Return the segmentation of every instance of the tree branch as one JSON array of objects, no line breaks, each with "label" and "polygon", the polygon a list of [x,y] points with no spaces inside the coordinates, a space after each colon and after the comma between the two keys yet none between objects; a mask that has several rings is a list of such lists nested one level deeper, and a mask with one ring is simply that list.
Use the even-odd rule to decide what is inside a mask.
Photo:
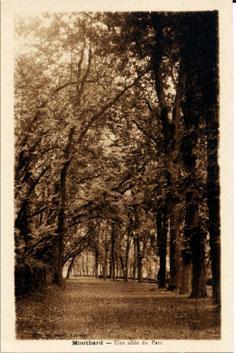
[{"label": "tree branch", "polygon": [[77,86],[76,95],[77,93],[76,102],[79,106],[80,105],[81,99],[81,97],[84,91],[85,84],[88,76],[90,72],[91,65],[92,59],[92,50],[90,45],[89,50],[88,62],[86,70],[80,84],[80,86]]},{"label": "tree branch", "polygon": [[141,132],[153,142],[154,142],[156,147],[159,147],[160,146],[159,139],[156,138],[147,132],[144,128],[139,125],[137,121],[133,120],[133,122]]},{"label": "tree branch", "polygon": [[77,143],[80,143],[94,122],[98,119],[112,106],[116,103],[125,92],[135,85],[137,81],[142,77],[138,76],[131,84],[127,86],[120,92],[109,102],[96,113],[85,125],[80,134],[78,138]]}]

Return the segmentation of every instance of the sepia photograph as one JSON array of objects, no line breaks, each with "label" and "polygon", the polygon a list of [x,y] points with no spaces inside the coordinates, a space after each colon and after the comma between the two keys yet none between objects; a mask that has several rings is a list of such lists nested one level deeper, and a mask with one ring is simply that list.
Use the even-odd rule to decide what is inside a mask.
[{"label": "sepia photograph", "polygon": [[194,11],[150,10],[144,11],[96,11],[43,11],[33,14],[15,12],[13,20],[14,67],[13,71],[14,157],[14,247],[13,261],[14,315],[14,333],[16,342],[58,340],[67,340],[80,351],[89,348],[102,350],[106,340],[112,340],[112,345],[121,347],[124,341],[132,346],[139,345],[141,340],[157,351],[163,340],[200,340],[219,342],[222,338],[222,300],[224,293],[222,282],[222,233],[222,195],[220,153],[221,133],[220,26],[218,9]]}]

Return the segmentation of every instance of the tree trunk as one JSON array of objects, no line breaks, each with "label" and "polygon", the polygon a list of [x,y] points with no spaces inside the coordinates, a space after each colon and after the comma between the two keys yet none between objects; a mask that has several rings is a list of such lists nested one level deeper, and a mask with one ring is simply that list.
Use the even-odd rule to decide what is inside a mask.
[{"label": "tree trunk", "polygon": [[125,281],[129,281],[128,280],[129,272],[128,274],[129,266],[129,256],[130,244],[130,240],[128,235],[127,240],[126,246],[125,259],[125,275],[124,277]]},{"label": "tree trunk", "polygon": [[210,54],[211,61],[208,60],[208,85],[205,89],[205,93],[207,96],[209,108],[206,115],[207,137],[207,200],[209,215],[209,228],[210,238],[211,260],[212,278],[213,292],[212,297],[214,303],[220,305],[221,301],[221,256],[220,233],[220,196],[219,173],[218,155],[219,141],[219,106],[218,102],[219,88],[219,74],[218,63],[219,59],[218,54],[219,43],[218,24],[218,16],[215,12],[211,17],[211,21],[208,21],[208,26],[210,27],[208,41],[211,49]]},{"label": "tree trunk", "polygon": [[121,275],[124,279],[125,277],[125,268],[124,261],[122,256],[119,257],[120,261],[121,269],[122,273]]},{"label": "tree trunk", "polygon": [[23,201],[20,212],[19,212],[15,221],[15,228],[19,229],[20,233],[23,237],[24,241],[26,244],[32,239],[29,233],[28,216],[27,217],[28,209],[28,200],[24,200],[26,201]]},{"label": "tree trunk", "polygon": [[193,238],[191,242],[194,249],[193,248],[192,255],[192,287],[191,298],[198,298],[206,296],[205,275],[205,248],[204,235],[200,233],[200,229],[199,228],[199,232],[194,234]]},{"label": "tree trunk", "polygon": [[206,257],[206,240],[205,238],[204,250],[203,248],[204,253],[204,257],[203,261],[201,265],[201,297],[205,297],[207,296],[206,283],[206,260],[207,262]]},{"label": "tree trunk", "polygon": [[[64,208],[60,208],[58,216],[57,238],[56,251],[55,265],[54,278],[54,283],[55,283],[60,286],[62,286],[62,268],[63,264],[62,259],[63,251],[63,247],[64,227]],[[64,195],[62,196],[66,196],[65,195],[64,189],[62,192]]]},{"label": "tree trunk", "polygon": [[108,255],[109,245],[107,241],[105,241],[104,248],[104,255],[103,270],[103,278],[105,281],[107,274],[107,259]]},{"label": "tree trunk", "polygon": [[[199,137],[201,138],[203,129],[202,127],[205,120],[206,112],[211,111],[217,106],[216,81],[217,66],[215,62],[217,50],[216,44],[217,40],[215,29],[217,28],[216,13],[206,14],[206,18],[195,16],[183,19],[185,26],[190,29],[182,36],[182,43],[181,56],[183,68],[186,77],[185,84],[185,96],[181,106],[183,115],[184,127],[184,136],[182,139],[182,154],[186,175],[187,173],[186,183],[187,189],[186,198],[188,199],[186,209],[186,218],[190,218],[186,222],[185,241],[189,241],[192,254],[193,271],[192,272],[192,297],[200,297],[205,295],[204,283],[205,277],[204,261],[205,245],[205,236],[203,230],[203,224],[199,210],[199,206],[201,201],[201,192],[203,179],[199,184],[198,172],[199,170],[196,161],[201,158],[197,151],[197,144]],[[218,213],[217,205],[212,199],[209,204],[209,207]],[[206,49],[205,55],[202,55],[202,47]],[[215,197],[217,198],[218,192],[214,190]],[[217,156],[217,148],[215,148],[214,155]],[[211,218],[209,211],[209,221]],[[217,220],[212,224],[217,224]],[[195,58],[193,61],[193,52]]]},{"label": "tree trunk", "polygon": [[200,227],[199,206],[199,201],[196,197],[194,191],[188,191],[186,199],[186,215],[184,231],[184,239],[185,243],[184,248],[185,257],[191,258],[192,266],[192,285],[191,298],[199,298],[206,295],[203,295],[203,277],[203,268],[205,268],[204,261],[205,263],[205,245],[203,232]]},{"label": "tree trunk", "polygon": [[157,281],[159,288],[165,288],[166,286],[166,256],[167,236],[167,224],[166,217],[164,209],[159,209],[157,213],[156,220],[157,218],[157,235],[158,233],[157,240],[158,252],[160,261],[160,265],[157,277]]},{"label": "tree trunk", "polygon": [[180,279],[180,286],[178,292],[180,294],[184,294],[189,295],[191,292],[191,285],[192,271],[192,267],[191,260],[182,258],[181,270]]},{"label": "tree trunk", "polygon": [[171,184],[172,194],[175,195],[171,206],[170,229],[170,280],[168,290],[175,290],[179,291],[181,284],[181,240],[183,224],[182,217],[183,210],[185,205],[185,201],[183,202],[182,192],[180,189],[181,181],[184,179],[181,175],[180,141],[181,141],[182,133],[181,109],[180,109],[183,92],[183,88],[184,78],[182,71],[182,67],[180,67],[179,77],[178,82],[176,88],[176,93],[174,105],[172,115],[172,119],[174,126],[174,134],[172,152],[169,157],[169,162],[171,173]]},{"label": "tree trunk", "polygon": [[80,266],[79,266],[81,261],[79,257],[74,265],[74,275],[76,276],[81,275],[81,273]]},{"label": "tree trunk", "polygon": [[117,259],[115,267],[115,271],[116,269],[115,273],[115,278],[114,277],[113,280],[118,277],[120,277],[121,268],[120,267],[120,262],[118,260],[118,256]]},{"label": "tree trunk", "polygon": [[66,278],[69,279],[72,271],[72,267],[73,268],[76,257],[73,257],[71,260],[71,261],[68,268]]},{"label": "tree trunk", "polygon": [[141,247],[141,242],[139,237],[138,235],[136,242],[137,240],[137,259],[138,275],[138,282],[142,282],[143,280],[143,262],[142,264],[143,260],[143,257]]},{"label": "tree trunk", "polygon": [[61,170],[60,177],[60,203],[58,215],[57,228],[56,235],[57,233],[56,250],[55,258],[54,275],[54,281],[57,285],[62,286],[62,275],[63,263],[64,241],[64,220],[66,201],[66,182],[67,174],[70,163],[69,157],[71,151],[71,147],[74,131],[76,129],[72,128],[69,133],[68,140],[65,150],[64,155],[66,161],[63,166]]},{"label": "tree trunk", "polygon": [[152,274],[153,276],[152,271],[151,261],[149,257],[148,256],[147,263],[147,275],[148,279],[152,279]]},{"label": "tree trunk", "polygon": [[116,246],[115,229],[115,225],[113,222],[112,226],[111,239],[111,276],[115,281],[116,273],[115,275],[116,269]]},{"label": "tree trunk", "polygon": [[173,229],[173,224],[171,224],[170,231],[170,243],[169,250],[170,268],[170,278],[168,286],[168,290],[175,290],[177,287],[177,275],[176,256],[175,258],[176,252],[176,231],[177,230]]},{"label": "tree trunk", "polygon": [[180,238],[181,234],[181,210],[178,204],[173,209],[173,213],[170,220],[170,280],[168,288],[170,290],[177,290],[177,289],[180,285],[180,281],[181,261],[181,250],[180,252],[181,247],[180,242],[181,242]]},{"label": "tree trunk", "polygon": [[207,201],[209,216],[210,249],[211,257],[212,286],[212,298],[214,303],[219,305],[221,302],[221,256],[220,233],[220,196],[219,173],[218,157],[219,133],[219,124],[218,109],[206,115],[207,133]]},{"label": "tree trunk", "polygon": [[134,252],[133,267],[133,280],[137,279],[136,278],[137,262],[137,240],[134,236],[133,240]]},{"label": "tree trunk", "polygon": [[98,274],[99,270],[98,272],[99,262],[99,253],[97,249],[95,249],[95,277],[98,278],[99,276],[99,272]]},{"label": "tree trunk", "polygon": [[111,257],[110,255],[109,262],[109,278],[112,278],[112,270],[113,272],[112,267],[112,262]]},{"label": "tree trunk", "polygon": [[86,254],[86,273],[87,277],[89,274],[89,257],[87,252]]},{"label": "tree trunk", "polygon": [[86,267],[84,254],[83,253],[81,257],[82,267],[82,275],[85,276],[86,274]]}]

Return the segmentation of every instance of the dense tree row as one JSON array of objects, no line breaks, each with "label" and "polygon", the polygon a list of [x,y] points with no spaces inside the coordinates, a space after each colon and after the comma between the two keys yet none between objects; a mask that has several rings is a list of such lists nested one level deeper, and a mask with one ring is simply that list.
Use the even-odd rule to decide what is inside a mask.
[{"label": "dense tree row", "polygon": [[37,261],[47,265],[54,281],[61,286],[63,265],[67,267],[69,275],[79,256],[86,250],[94,254],[95,276],[133,278],[143,279],[143,263],[152,278],[154,268],[159,287],[167,287],[167,259],[169,263],[168,288],[183,293],[189,293],[194,298],[206,296],[206,271],[209,260],[211,264],[214,303],[220,303],[220,243],[218,143],[218,60],[217,12],[195,13],[87,13],[43,14],[36,18],[18,18],[16,22],[16,33],[20,42],[16,59],[15,72],[16,159],[15,166],[15,216],[16,267],[31,261]]}]

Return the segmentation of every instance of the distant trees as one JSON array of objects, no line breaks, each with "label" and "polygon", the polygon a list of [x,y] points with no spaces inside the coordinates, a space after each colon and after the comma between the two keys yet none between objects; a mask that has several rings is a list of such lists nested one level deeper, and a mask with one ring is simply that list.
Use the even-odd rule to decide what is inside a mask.
[{"label": "distant trees", "polygon": [[30,39],[31,49],[22,46],[16,58],[15,73],[16,160],[15,165],[15,232],[17,260],[30,255],[50,266],[54,281],[61,286],[63,265],[67,264],[69,276],[76,259],[86,248],[94,254],[96,276],[122,277],[127,281],[132,272],[133,279],[143,280],[143,266],[149,266],[149,273],[153,273],[149,258],[156,267],[158,256],[158,267],[155,273],[159,287],[190,294],[194,298],[206,296],[206,254],[210,245],[213,282],[213,300],[220,304],[220,245],[218,141],[218,93],[217,72],[218,68],[217,13],[134,13],[113,13],[45,14],[33,19],[17,19],[16,31],[23,44]]}]

